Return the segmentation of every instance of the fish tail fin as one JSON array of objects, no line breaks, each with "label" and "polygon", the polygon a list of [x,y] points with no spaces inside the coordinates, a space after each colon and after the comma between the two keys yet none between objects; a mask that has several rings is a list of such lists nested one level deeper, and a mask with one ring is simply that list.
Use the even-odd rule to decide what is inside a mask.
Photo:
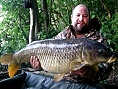
[{"label": "fish tail fin", "polygon": [[13,54],[5,54],[3,55],[2,55],[0,59],[0,63],[4,65],[8,65],[8,70],[9,76],[10,78],[14,76],[17,72],[20,66],[20,64],[16,63],[18,62],[13,59]]},{"label": "fish tail fin", "polygon": [[8,69],[9,77],[12,78],[17,72],[20,66],[20,64],[19,64],[15,61],[13,62],[8,65]]},{"label": "fish tail fin", "polygon": [[13,54],[5,54],[1,56],[0,61],[1,64],[6,65],[13,61]]}]

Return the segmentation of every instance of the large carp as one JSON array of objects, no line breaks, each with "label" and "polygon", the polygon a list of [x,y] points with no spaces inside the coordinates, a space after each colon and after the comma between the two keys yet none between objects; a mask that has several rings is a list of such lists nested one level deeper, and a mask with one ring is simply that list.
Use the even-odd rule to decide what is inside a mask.
[{"label": "large carp", "polygon": [[[115,61],[115,57],[113,55],[112,51],[107,47],[98,42],[86,38],[82,38],[80,39],[49,39],[37,41],[35,41],[29,44],[24,48],[14,54],[5,54],[2,56],[1,57],[0,63],[7,64],[9,65],[8,70],[10,78],[11,77],[13,77],[19,68],[20,64],[24,62],[28,62],[31,56],[35,56],[34,55],[38,57],[40,61],[41,65],[42,68],[47,71],[53,73],[60,74],[64,75],[62,77],[66,74],[67,74],[71,71],[77,70],[83,67],[84,66],[92,66],[102,62],[110,63]],[[57,78],[58,77],[54,77],[55,79],[56,80],[60,80],[55,78]]]}]

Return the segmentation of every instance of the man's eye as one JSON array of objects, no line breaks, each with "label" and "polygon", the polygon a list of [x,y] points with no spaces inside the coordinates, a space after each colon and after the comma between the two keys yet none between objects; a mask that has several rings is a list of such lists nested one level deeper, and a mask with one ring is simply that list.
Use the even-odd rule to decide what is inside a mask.
[{"label": "man's eye", "polygon": [[79,15],[75,15],[79,17],[81,15],[77,14]]},{"label": "man's eye", "polygon": [[88,15],[83,15],[84,17],[88,17]]}]

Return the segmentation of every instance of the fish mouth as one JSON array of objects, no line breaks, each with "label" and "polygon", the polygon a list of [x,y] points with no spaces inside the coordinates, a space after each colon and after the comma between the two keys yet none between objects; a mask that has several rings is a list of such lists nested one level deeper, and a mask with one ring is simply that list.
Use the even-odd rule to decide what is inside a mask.
[{"label": "fish mouth", "polygon": [[116,61],[116,56],[114,55],[112,55],[107,62],[110,63],[112,63]]}]

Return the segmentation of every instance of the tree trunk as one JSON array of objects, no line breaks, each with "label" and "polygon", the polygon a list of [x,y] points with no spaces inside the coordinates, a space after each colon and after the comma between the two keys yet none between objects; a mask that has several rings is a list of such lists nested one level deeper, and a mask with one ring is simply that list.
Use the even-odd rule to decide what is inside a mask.
[{"label": "tree trunk", "polygon": [[45,20],[44,21],[46,31],[48,32],[49,22],[49,16],[47,6],[47,0],[42,0],[42,8],[44,15]]},{"label": "tree trunk", "polygon": [[38,36],[37,35],[38,33],[41,29],[39,22],[38,15],[39,14],[37,2],[36,0],[31,0],[31,4],[30,13],[30,26],[29,39],[29,43],[33,41],[38,40]]}]

